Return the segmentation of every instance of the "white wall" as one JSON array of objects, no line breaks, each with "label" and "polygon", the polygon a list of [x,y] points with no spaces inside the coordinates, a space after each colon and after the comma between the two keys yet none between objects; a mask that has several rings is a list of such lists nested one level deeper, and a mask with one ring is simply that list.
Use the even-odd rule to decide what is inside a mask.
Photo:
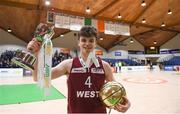
[{"label": "white wall", "polygon": [[7,32],[1,29],[0,30],[0,53],[4,52],[6,50],[15,50],[19,49],[24,50],[26,49],[26,44],[27,46],[26,42],[23,41],[14,36]]},{"label": "white wall", "polygon": [[126,51],[131,50],[138,51],[136,50],[140,51],[144,51],[144,46],[141,44],[136,40],[132,38],[133,40],[135,42],[131,43],[130,44],[130,40],[131,38],[126,39],[128,40],[123,41],[123,44],[126,44],[126,46],[117,45],[115,46],[109,50],[110,52],[116,50],[126,50]]},{"label": "white wall", "polygon": [[1,29],[0,30],[0,45],[6,44],[10,44],[17,45],[26,46],[26,42],[23,41],[19,39],[13,35],[12,35],[9,33]]},{"label": "white wall", "polygon": [[[128,38],[128,39],[122,42],[122,44],[126,44],[124,45],[120,46],[122,45],[117,45],[110,49],[106,57],[107,58],[122,59],[127,59],[128,57],[128,50],[131,50],[138,51],[136,50],[140,51],[144,51],[144,48],[139,42],[132,38],[133,40],[135,42],[131,43],[130,44],[130,40],[131,38]],[[116,53],[119,52],[121,53],[121,56],[115,56],[115,52]]]},{"label": "white wall", "polygon": [[177,35],[173,38],[160,47],[160,49],[180,49],[180,34]]},{"label": "white wall", "polygon": [[[122,50],[114,50],[116,51],[112,51],[108,53],[106,58],[117,59],[127,59],[128,57],[128,51]],[[115,56],[115,53],[120,53],[122,55],[118,56]]]},{"label": "white wall", "polygon": [[76,32],[70,32],[66,34],[65,33],[64,37],[59,37],[53,40],[52,41],[54,47],[68,48],[72,50],[78,49],[78,44],[77,46],[78,40],[77,36],[74,36],[74,33]]}]

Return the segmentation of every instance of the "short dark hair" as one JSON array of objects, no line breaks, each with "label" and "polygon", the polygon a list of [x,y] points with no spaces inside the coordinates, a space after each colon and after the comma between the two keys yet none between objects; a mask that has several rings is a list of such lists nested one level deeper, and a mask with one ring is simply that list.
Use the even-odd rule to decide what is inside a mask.
[{"label": "short dark hair", "polygon": [[97,40],[98,36],[98,33],[96,28],[92,26],[86,25],[82,27],[78,33],[78,41],[80,37],[80,36],[87,37],[95,37]]}]

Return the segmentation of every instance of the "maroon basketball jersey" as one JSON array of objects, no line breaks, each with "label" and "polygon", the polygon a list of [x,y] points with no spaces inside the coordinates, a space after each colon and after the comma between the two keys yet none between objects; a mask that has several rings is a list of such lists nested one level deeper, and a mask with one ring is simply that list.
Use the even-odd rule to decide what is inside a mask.
[{"label": "maroon basketball jersey", "polygon": [[82,62],[80,62],[80,58],[76,57],[78,58],[74,58],[73,61],[71,71],[68,78],[67,82],[68,86],[68,113],[106,113],[106,108],[104,104],[100,100],[99,95],[99,91],[100,89],[103,85],[105,81],[105,74],[101,59],[99,57],[98,60],[100,65],[101,66],[96,68],[94,64],[92,64],[90,68],[84,68]]}]

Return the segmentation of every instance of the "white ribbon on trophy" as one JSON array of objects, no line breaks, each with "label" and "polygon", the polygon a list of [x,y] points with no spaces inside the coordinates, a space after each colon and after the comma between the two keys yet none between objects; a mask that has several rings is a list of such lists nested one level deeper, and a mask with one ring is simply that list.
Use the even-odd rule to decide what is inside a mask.
[{"label": "white ribbon on trophy", "polygon": [[[47,39],[44,44],[45,48],[44,52],[45,50],[45,62],[44,62],[45,64],[44,69],[45,67],[44,71],[45,69],[44,76],[44,82],[45,96],[49,96],[50,94],[51,80],[51,75],[52,61],[53,47],[52,42],[50,38],[47,38]],[[46,38],[46,35],[45,36]]]},{"label": "white ribbon on trophy", "polygon": [[38,68],[37,72],[38,78],[38,84],[40,88],[44,90],[44,94],[45,96],[49,96],[50,95],[51,81],[51,75],[52,61],[53,47],[51,39],[54,34],[53,28],[51,28],[52,30],[50,34],[45,34],[43,43],[42,44],[41,48],[38,55]]},{"label": "white ribbon on trophy", "polygon": [[44,75],[44,45],[42,45],[40,50],[38,54],[38,67],[37,72],[38,86],[42,89],[43,89],[44,81],[43,77]]}]

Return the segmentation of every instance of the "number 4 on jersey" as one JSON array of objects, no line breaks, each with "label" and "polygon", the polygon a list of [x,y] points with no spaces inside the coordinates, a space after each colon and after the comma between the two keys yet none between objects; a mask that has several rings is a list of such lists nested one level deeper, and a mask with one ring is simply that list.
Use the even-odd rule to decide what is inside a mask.
[{"label": "number 4 on jersey", "polygon": [[85,82],[85,86],[86,84],[90,89],[92,84],[91,81],[91,77],[89,75]]}]

